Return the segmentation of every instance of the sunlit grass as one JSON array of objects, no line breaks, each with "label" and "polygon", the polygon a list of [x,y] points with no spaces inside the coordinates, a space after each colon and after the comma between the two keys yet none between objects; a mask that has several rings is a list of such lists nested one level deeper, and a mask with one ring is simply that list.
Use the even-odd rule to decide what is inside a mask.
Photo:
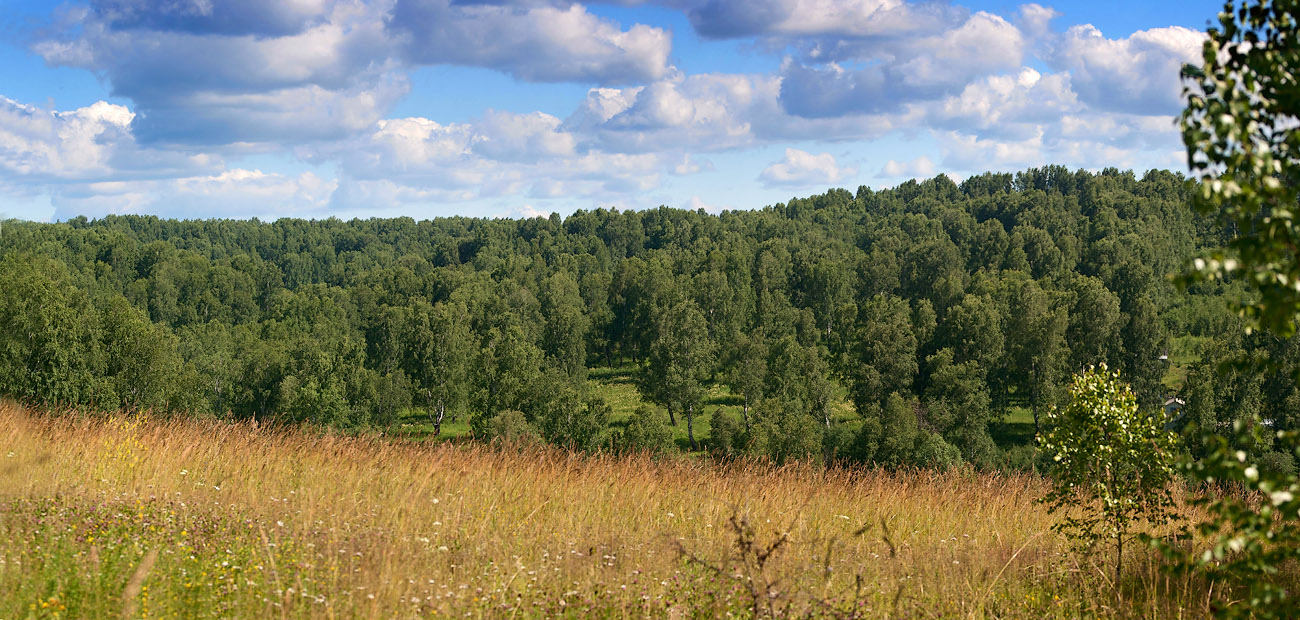
[{"label": "sunlit grass", "polygon": [[[1146,552],[1135,548],[1122,602],[1099,559],[1073,553],[1050,529],[1052,519],[1037,502],[1044,484],[1034,476],[949,472],[844,472],[799,465],[775,469],[756,463],[714,464],[704,460],[575,455],[546,449],[340,436],[306,429],[280,430],[221,422],[39,414],[0,402],[0,617],[410,617],[454,614],[475,617],[713,617],[747,613],[746,579],[771,579],[794,615],[859,611],[866,617],[1072,618],[1077,617],[1199,617],[1205,613],[1200,584],[1165,579]],[[748,518],[763,542],[785,533],[790,539],[760,576],[741,568],[734,557],[735,537],[727,526],[733,514]],[[721,571],[683,560],[682,549]]]}]

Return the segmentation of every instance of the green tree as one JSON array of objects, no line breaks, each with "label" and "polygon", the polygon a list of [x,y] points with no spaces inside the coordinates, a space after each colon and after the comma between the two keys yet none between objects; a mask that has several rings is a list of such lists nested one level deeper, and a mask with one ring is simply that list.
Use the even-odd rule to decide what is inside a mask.
[{"label": "green tree", "polygon": [[1240,309],[1252,328],[1265,328],[1285,338],[1295,335],[1300,306],[1300,220],[1296,207],[1300,198],[1300,135],[1292,127],[1300,118],[1300,92],[1295,85],[1300,73],[1300,58],[1294,52],[1299,31],[1294,2],[1253,0],[1240,3],[1228,1],[1219,17],[1219,26],[1208,29],[1201,66],[1187,65],[1183,71],[1187,104],[1180,121],[1191,174],[1200,181],[1194,203],[1202,213],[1221,217],[1232,236],[1226,246],[1194,262],[1194,276],[1211,279],[1228,278],[1249,282],[1253,297],[1240,300]]},{"label": "green tree", "polygon": [[[1208,29],[1201,66],[1184,66],[1186,106],[1181,119],[1190,170],[1199,183],[1195,203],[1200,213],[1215,215],[1224,223],[1224,245],[1197,259],[1181,281],[1186,286],[1205,280],[1245,281],[1248,292],[1236,301],[1248,333],[1259,328],[1285,339],[1295,338],[1300,305],[1300,255],[1296,251],[1300,235],[1297,205],[1300,194],[1300,134],[1293,129],[1300,116],[1300,92],[1295,85],[1300,74],[1300,57],[1294,53],[1300,34],[1296,2],[1226,2],[1217,27]],[[1207,431],[1203,459],[1186,464],[1191,474],[1202,480],[1236,485],[1250,496],[1266,498],[1262,503],[1235,496],[1200,498],[1209,516],[1198,528],[1211,543],[1208,549],[1178,554],[1181,564],[1202,568],[1210,578],[1226,581],[1231,587],[1216,600],[1217,614],[1224,617],[1291,618],[1300,615],[1300,598],[1274,576],[1281,568],[1300,559],[1300,484],[1293,473],[1272,471],[1236,446],[1279,439],[1287,446],[1297,446],[1295,433],[1264,433],[1258,423],[1237,420],[1235,441]]]},{"label": "green tree", "polygon": [[194,390],[196,381],[191,368],[186,367],[179,354],[177,337],[164,326],[152,323],[144,313],[131,305],[121,296],[108,301],[101,314],[106,358],[105,376],[111,377],[111,383],[123,406],[132,409],[148,409],[160,412],[192,410],[199,405]]},{"label": "green tree", "polygon": [[457,302],[441,302],[431,305],[423,300],[414,300],[406,313],[406,325],[399,331],[402,335],[402,369],[408,376],[422,406],[428,411],[434,427],[433,434],[437,437],[449,412],[455,417],[464,411],[470,392],[469,368],[473,355],[474,340],[470,331],[470,317],[466,307]]},{"label": "green tree", "polygon": [[560,272],[549,276],[542,284],[540,298],[542,315],[545,321],[542,343],[544,352],[565,373],[576,380],[584,380],[586,375],[586,337],[592,321],[585,311],[585,303],[580,295],[578,285],[568,273]]},{"label": "green tree", "polygon": [[768,354],[767,345],[761,333],[753,332],[748,334],[740,334],[736,338],[723,343],[726,348],[724,359],[725,369],[722,374],[722,380],[730,389],[732,393],[740,396],[742,400],[742,420],[746,431],[750,428],[750,406],[762,399],[767,371],[767,362]]},{"label": "green tree", "polygon": [[896,392],[890,394],[885,400],[884,406],[879,410],[879,423],[869,425],[875,429],[879,429],[879,437],[875,457],[878,462],[892,467],[911,463],[915,455],[916,444],[921,432],[918,426],[915,402],[907,400],[900,394]]},{"label": "green tree", "polygon": [[1163,416],[1140,412],[1136,396],[1120,379],[1120,375],[1102,365],[1075,375],[1069,390],[1069,400],[1064,408],[1051,410],[1046,417],[1048,431],[1041,438],[1042,447],[1052,456],[1054,464],[1050,471],[1053,487],[1044,499],[1052,512],[1064,515],[1054,528],[1072,538],[1090,545],[1102,541],[1113,541],[1115,548],[1115,583],[1121,583],[1124,543],[1132,537],[1134,527],[1142,522],[1159,523],[1170,514],[1172,503],[1168,484],[1175,478],[1176,436],[1163,429]]},{"label": "green tree", "polygon": [[101,339],[97,313],[86,296],[69,282],[66,268],[54,259],[11,254],[0,260],[0,324],[5,326],[0,331],[0,392],[19,398],[49,403],[80,405],[99,404],[116,407],[117,397],[103,374],[104,355],[99,345]]},{"label": "green tree", "polygon": [[658,312],[655,323],[655,337],[650,346],[647,358],[638,381],[638,388],[646,399],[666,405],[670,413],[674,410],[681,412],[687,421],[688,438],[692,450],[699,449],[693,433],[693,424],[697,407],[703,399],[706,387],[705,383],[713,370],[716,345],[709,337],[705,318],[693,300],[687,300]]},{"label": "green tree", "polygon": [[524,414],[516,410],[503,410],[489,418],[485,426],[484,437],[489,441],[498,441],[512,444],[519,443],[531,443],[540,439],[538,431],[528,421]]},{"label": "green tree", "polygon": [[924,402],[927,418],[947,442],[959,449],[962,457],[967,461],[979,464],[991,464],[996,452],[996,447],[988,432],[988,425],[991,415],[991,400],[983,372],[974,361],[956,363],[952,350],[944,348],[928,358],[929,384],[926,389]]},{"label": "green tree", "polygon": [[841,374],[848,384],[851,398],[860,415],[878,408],[892,393],[911,393],[913,380],[918,371],[917,356],[917,342],[910,319],[910,308],[906,300],[893,296],[877,295],[861,307],[858,327],[852,347],[843,362]]}]

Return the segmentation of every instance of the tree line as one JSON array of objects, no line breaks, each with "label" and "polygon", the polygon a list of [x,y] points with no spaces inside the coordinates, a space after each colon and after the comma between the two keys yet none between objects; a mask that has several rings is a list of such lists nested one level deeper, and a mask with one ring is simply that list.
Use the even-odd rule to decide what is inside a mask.
[{"label": "tree line", "polygon": [[[685,426],[692,449],[704,445],[695,432],[709,385],[723,385],[740,400],[740,416],[712,411],[709,448],[722,452],[883,464],[1028,463],[1033,448],[997,446],[988,430],[1011,406],[1026,407],[1036,419],[1058,400],[1072,373],[1098,362],[1120,370],[1146,408],[1161,405],[1171,343],[1195,343],[1207,369],[1219,351],[1295,345],[1263,336],[1244,338],[1223,302],[1245,290],[1230,280],[1199,282],[1184,295],[1169,280],[1197,251],[1225,244],[1229,233],[1187,208],[1195,187],[1178,174],[1074,171],[1053,166],[1011,174],[983,174],[957,184],[944,175],[882,191],[837,189],[752,211],[595,210],[519,220],[478,218],[238,221],[119,216],[54,223],[4,222],[0,244],[0,392],[30,401],[104,408],[138,408],[348,427],[386,427],[412,407],[427,413],[436,430],[447,419],[467,420],[480,438],[524,429],[554,443],[577,448],[660,446],[664,424]],[[1189,411],[1200,421],[1228,419],[1241,408],[1298,410],[1295,386],[1260,375],[1231,380],[1194,368],[1188,382]],[[611,408],[586,380],[589,367],[631,367],[637,390],[655,409],[637,413],[625,428],[610,429]],[[857,414],[848,420],[831,409],[844,392]]]}]

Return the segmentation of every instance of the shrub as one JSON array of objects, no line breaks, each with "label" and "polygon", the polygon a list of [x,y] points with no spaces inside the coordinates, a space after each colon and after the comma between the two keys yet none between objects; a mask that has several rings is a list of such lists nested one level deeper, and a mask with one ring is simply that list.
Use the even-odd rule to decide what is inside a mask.
[{"label": "shrub", "polygon": [[539,433],[527,420],[523,413],[516,410],[504,410],[489,418],[485,426],[486,439],[493,441],[500,441],[512,443],[519,442],[532,442],[540,439]]},{"label": "shrub", "polygon": [[710,418],[710,426],[711,430],[710,443],[717,453],[730,456],[738,454],[743,451],[746,444],[745,430],[742,422],[733,416],[727,415],[720,406],[714,412]]},{"label": "shrub", "polygon": [[631,416],[627,427],[623,432],[619,448],[626,451],[635,452],[647,452],[657,454],[662,454],[670,452],[675,449],[671,429],[666,423],[661,414],[643,405],[637,408]]},{"label": "shrub", "polygon": [[916,449],[913,458],[917,465],[943,470],[959,466],[963,462],[960,450],[947,442],[937,433],[922,430],[918,437]]}]

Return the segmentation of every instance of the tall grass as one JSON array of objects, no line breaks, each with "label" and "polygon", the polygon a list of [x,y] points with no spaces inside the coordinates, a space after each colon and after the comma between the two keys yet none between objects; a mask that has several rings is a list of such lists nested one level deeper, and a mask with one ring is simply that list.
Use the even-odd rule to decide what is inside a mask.
[{"label": "tall grass", "polygon": [[[1115,587],[1100,562],[1073,552],[1050,529],[1052,520],[1035,500],[1044,490],[1035,477],[972,473],[826,471],[810,467],[570,454],[538,447],[496,447],[473,444],[422,444],[221,422],[41,413],[0,402],[0,617],[404,617],[442,615],[481,617],[709,617],[750,614],[752,580],[762,580],[792,615],[973,618],[1192,617],[1205,615],[1203,586],[1162,577],[1145,551],[1134,552],[1132,581]],[[732,517],[748,522],[760,543],[789,537],[758,575],[738,553]]]}]

